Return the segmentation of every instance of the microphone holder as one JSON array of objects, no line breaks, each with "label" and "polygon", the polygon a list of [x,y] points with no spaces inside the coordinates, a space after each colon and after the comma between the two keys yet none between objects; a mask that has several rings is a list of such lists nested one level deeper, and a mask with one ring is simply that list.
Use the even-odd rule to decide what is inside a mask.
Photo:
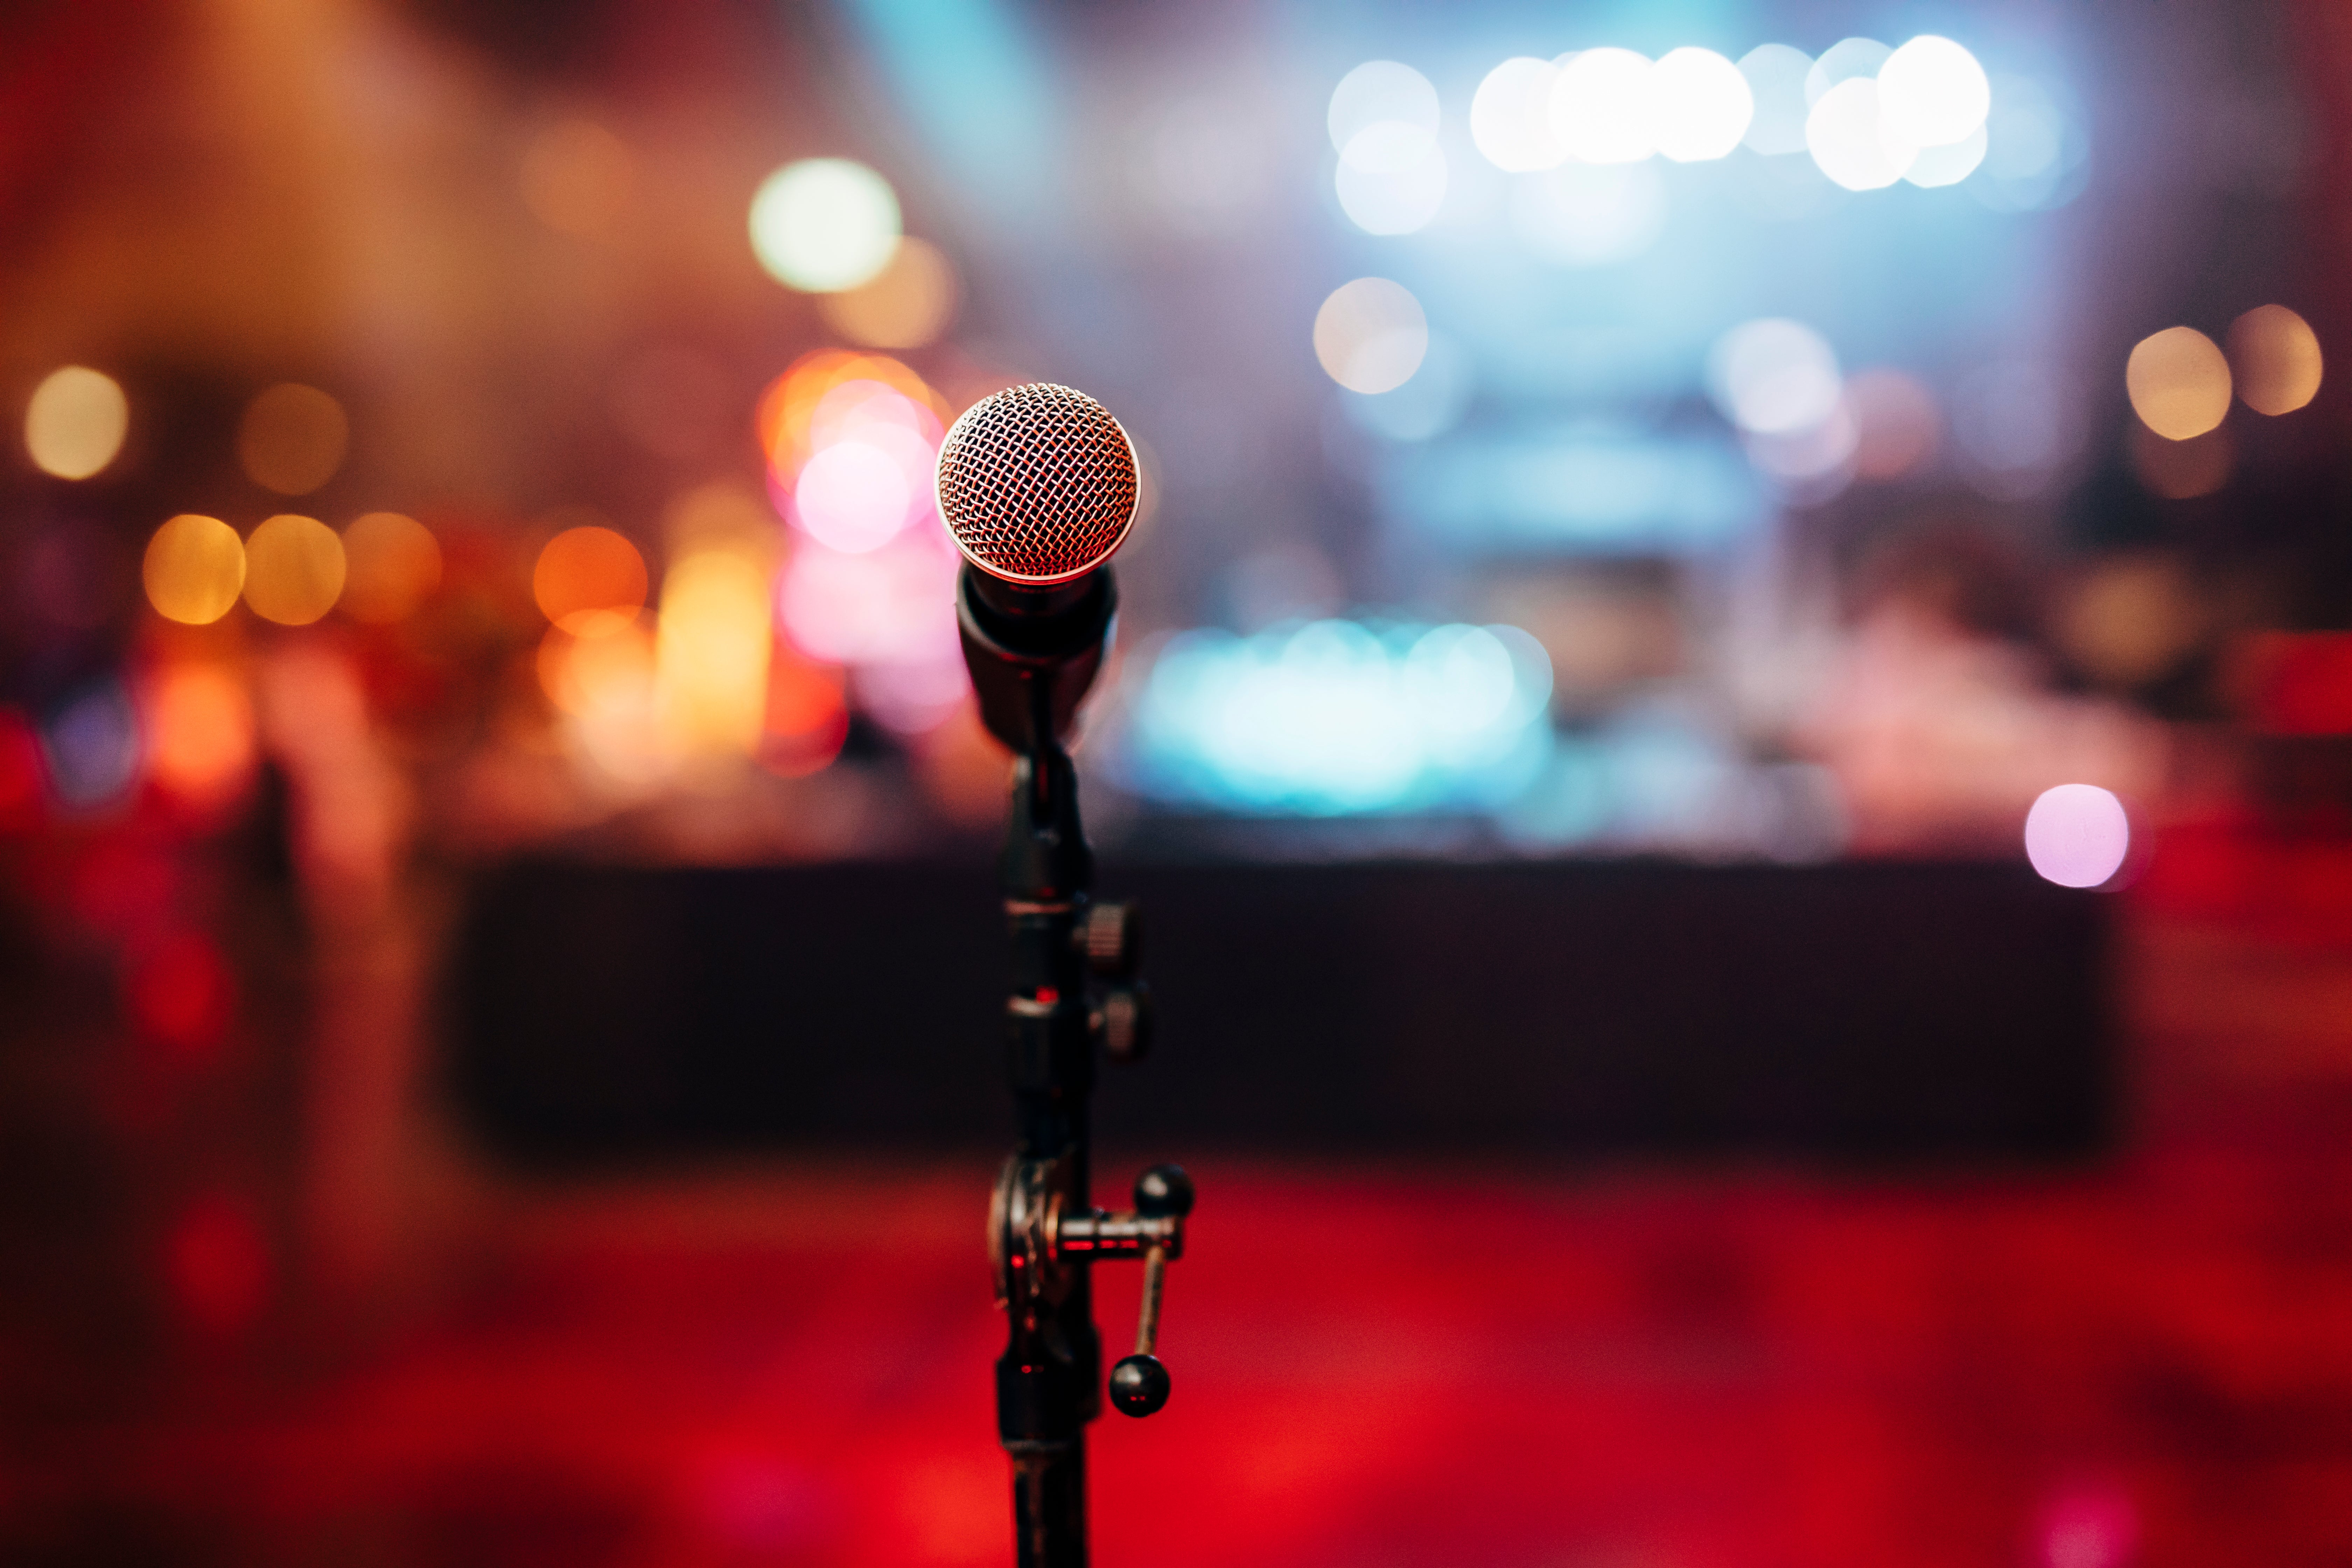
[{"label": "microphone holder", "polygon": [[1124,1414],[1148,1416],[1166,1403],[1171,1381],[1154,1353],[1165,1264],[1181,1256],[1192,1184],[1178,1166],[1153,1166],[1136,1183],[1134,1212],[1107,1213],[1090,1202],[1090,1102],[1097,1051],[1134,1061],[1149,1048],[1150,994],[1137,975],[1141,935],[1135,906],[1092,900],[1092,857],[1078,816],[1076,772],[1063,743],[1079,702],[1098,673],[1116,614],[1116,587],[1108,568],[1051,590],[1021,589],[966,565],[958,588],[960,633],[985,726],[1014,752],[1006,833],[999,869],[1013,962],[1003,1030],[1017,1124],[1017,1144],[996,1183],[987,1232],[999,1305],[1008,1313],[1009,1342],[995,1369],[999,1436],[1012,1459],[1018,1568],[1083,1568],[1087,1560],[1084,1426],[1100,1413],[1101,1354],[1092,1312],[1090,1265],[1117,1258],[1142,1260],[1147,1277],[1136,1351],[1110,1374],[1111,1403]]}]

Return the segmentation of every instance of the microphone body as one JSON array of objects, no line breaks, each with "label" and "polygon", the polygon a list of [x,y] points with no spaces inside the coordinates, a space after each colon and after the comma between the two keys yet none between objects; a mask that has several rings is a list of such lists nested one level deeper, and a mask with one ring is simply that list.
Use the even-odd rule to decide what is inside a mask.
[{"label": "microphone body", "polygon": [[1020,758],[1059,747],[1099,668],[1112,634],[1118,593],[1107,563],[1130,531],[1139,494],[1133,445],[1114,416],[1086,395],[1048,383],[1007,388],[975,404],[957,420],[942,440],[936,474],[940,510],[966,562],[959,582],[958,615],[963,649],[985,726]]}]

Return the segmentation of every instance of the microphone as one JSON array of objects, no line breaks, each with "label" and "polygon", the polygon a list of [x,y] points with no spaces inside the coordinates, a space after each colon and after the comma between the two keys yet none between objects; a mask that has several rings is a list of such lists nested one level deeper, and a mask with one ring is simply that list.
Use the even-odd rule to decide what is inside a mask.
[{"label": "microphone", "polygon": [[1132,531],[1139,493],[1135,449],[1123,427],[1100,403],[1073,388],[1043,383],[1014,386],[980,400],[959,417],[942,440],[935,469],[938,508],[965,563],[959,581],[958,615],[963,648],[986,728],[1020,756],[1057,750],[1100,667],[1117,608],[1116,584],[1107,563]]}]

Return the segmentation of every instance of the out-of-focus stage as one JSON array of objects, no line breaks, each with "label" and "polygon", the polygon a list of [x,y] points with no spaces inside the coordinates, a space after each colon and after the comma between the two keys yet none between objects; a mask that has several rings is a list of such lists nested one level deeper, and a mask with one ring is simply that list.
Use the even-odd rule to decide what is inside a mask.
[{"label": "out-of-focus stage", "polygon": [[[2085,1174],[1979,1173],[1916,1181],[1629,1170],[1548,1177],[1459,1167],[1204,1166],[1199,1247],[1171,1279],[1165,1354],[1178,1392],[1161,1416],[1112,1426],[1094,1447],[1098,1561],[1129,1565],[1914,1564],[2317,1563],[2352,1531],[2351,1186],[2345,1155],[2298,1153],[2294,1138],[2196,1137]],[[979,1260],[971,1171],[870,1168],[847,1176],[776,1176],[568,1191],[515,1201],[511,1235],[434,1324],[306,1393],[270,1394],[251,1384],[155,1425],[86,1431],[11,1467],[17,1561],[42,1561],[40,1537],[112,1553],[54,1561],[499,1565],[991,1564],[1009,1561],[1005,1466],[992,1441],[987,1364],[1003,1336]],[[1102,1321],[1132,1321],[1134,1275],[1104,1277]]]}]

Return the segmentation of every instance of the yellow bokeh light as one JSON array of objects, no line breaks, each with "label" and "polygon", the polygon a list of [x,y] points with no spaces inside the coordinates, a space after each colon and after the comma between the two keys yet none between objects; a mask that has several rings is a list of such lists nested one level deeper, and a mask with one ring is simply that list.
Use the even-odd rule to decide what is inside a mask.
[{"label": "yellow bokeh light", "polygon": [[393,512],[372,512],[355,520],[342,534],[348,574],[341,605],[345,614],[366,624],[393,624],[411,615],[439,584],[443,569],[440,547],[429,530],[413,519]]},{"label": "yellow bokeh light", "polygon": [[692,553],[668,566],[665,578],[656,637],[656,691],[665,741],[683,755],[750,756],[759,746],[767,710],[767,680],[773,642],[770,576],[753,559],[735,550],[719,549]]},{"label": "yellow bokeh light", "polygon": [[2171,441],[2188,440],[2217,427],[2226,416],[2231,394],[2231,368],[2221,349],[2202,333],[2184,325],[2157,332],[2134,346],[2126,365],[2126,390],[2134,410],[2148,429]]},{"label": "yellow bokeh light", "polygon": [[341,467],[348,444],[349,424],[342,407],[329,393],[290,382],[273,386],[257,395],[247,408],[239,431],[239,458],[247,475],[264,488],[289,496],[306,494],[324,484]]},{"label": "yellow bokeh light", "polygon": [[194,514],[180,514],[164,522],[152,537],[142,561],[142,581],[152,606],[165,618],[189,625],[206,625],[218,619],[235,605],[247,575],[245,547],[233,528],[220,520]]},{"label": "yellow bokeh light", "polygon": [[642,628],[625,622],[604,636],[578,637],[558,626],[551,626],[541,641],[536,663],[541,683],[551,702],[562,712],[580,717],[632,713],[649,703],[654,679],[654,641]]},{"label": "yellow bokeh light", "polygon": [[548,542],[539,555],[533,573],[533,598],[551,622],[574,635],[591,636],[613,631],[629,623],[645,604],[648,582],[644,558],[633,542],[610,528],[592,524],[568,528]]},{"label": "yellow bokeh light", "polygon": [[2239,396],[2256,412],[2277,416],[2302,408],[2315,397],[2322,382],[2323,358],[2318,339],[2303,318],[2288,308],[2273,304],[2258,307],[2238,317],[2228,332],[2228,361],[2234,374]]},{"label": "yellow bokeh light", "polygon": [[247,574],[244,595],[248,606],[264,618],[288,626],[314,623],[332,609],[343,588],[347,567],[342,542],[331,529],[315,518],[282,513],[264,521],[246,541]]},{"label": "yellow bokeh light", "polygon": [[37,467],[58,479],[83,479],[99,473],[113,461],[123,445],[128,426],[128,403],[121,386],[103,373],[82,366],[67,366],[49,374],[35,391],[26,409],[25,437],[27,449]]},{"label": "yellow bokeh light", "polygon": [[576,237],[592,238],[609,234],[626,206],[635,184],[636,159],[625,143],[606,128],[583,119],[566,119],[551,125],[536,136],[523,156],[520,182],[525,205],[549,228]]},{"label": "yellow bokeh light", "polygon": [[820,297],[820,312],[828,323],[852,342],[880,348],[908,349],[929,343],[947,327],[957,300],[957,280],[950,262],[936,247],[917,238],[905,238],[879,274],[856,289]]}]

